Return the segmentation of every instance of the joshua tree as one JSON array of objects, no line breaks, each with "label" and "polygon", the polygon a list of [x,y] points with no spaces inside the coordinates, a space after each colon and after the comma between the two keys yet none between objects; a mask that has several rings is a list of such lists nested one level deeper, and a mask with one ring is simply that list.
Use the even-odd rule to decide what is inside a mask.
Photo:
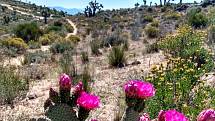
[{"label": "joshua tree", "polygon": [[10,20],[9,16],[4,16],[3,19],[3,23],[5,24],[9,24]]},{"label": "joshua tree", "polygon": [[47,9],[45,9],[42,11],[42,15],[44,18],[44,23],[47,24],[47,18],[50,17],[50,14]]},{"label": "joshua tree", "polygon": [[143,0],[144,5],[146,5],[146,0]]},{"label": "joshua tree", "polygon": [[157,3],[155,3],[156,8],[157,7]]},{"label": "joshua tree", "polygon": [[160,0],[160,5],[162,8],[162,0]]},{"label": "joshua tree", "polygon": [[139,5],[141,4],[137,3],[135,4],[135,8],[139,7]]},{"label": "joshua tree", "polygon": [[182,4],[182,0],[180,0],[180,6]]},{"label": "joshua tree", "polygon": [[152,4],[152,3],[151,1],[150,4],[150,8]]},{"label": "joshua tree", "polygon": [[89,6],[86,7],[84,12],[87,17],[91,17],[95,16],[95,15],[98,9],[99,12],[103,7],[103,5],[98,3],[96,0],[93,2],[94,1],[89,2]]}]

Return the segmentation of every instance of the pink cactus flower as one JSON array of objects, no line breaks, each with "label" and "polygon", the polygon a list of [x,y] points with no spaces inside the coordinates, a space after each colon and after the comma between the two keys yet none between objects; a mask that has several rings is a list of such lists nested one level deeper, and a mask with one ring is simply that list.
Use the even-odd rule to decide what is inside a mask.
[{"label": "pink cactus flower", "polygon": [[80,81],[75,87],[74,93],[76,94],[80,94],[83,90],[84,91],[83,87],[83,83]]},{"label": "pink cactus flower", "polygon": [[88,94],[86,92],[82,92],[80,96],[77,100],[77,105],[87,110],[92,110],[99,107],[100,103],[100,101],[99,97],[94,95]]},{"label": "pink cactus flower", "polygon": [[215,110],[211,109],[206,109],[208,110],[204,110],[198,115],[197,120],[198,121],[215,121]]},{"label": "pink cactus flower", "polygon": [[185,117],[182,113],[178,112],[175,110],[169,110],[165,111],[161,110],[159,113],[158,117],[158,121],[189,121],[188,118]]},{"label": "pink cactus flower", "polygon": [[61,89],[66,90],[70,90],[71,89],[71,85],[72,81],[68,75],[64,74],[63,73],[60,77],[60,79],[59,84]]},{"label": "pink cactus flower", "polygon": [[139,119],[139,121],[150,121],[150,116],[146,113],[144,113]]},{"label": "pink cactus flower", "polygon": [[154,96],[156,91],[155,90],[154,86],[151,83],[142,81],[140,80],[132,80],[128,82],[124,85],[124,91],[125,89],[126,96],[130,97],[135,98],[147,99]]}]

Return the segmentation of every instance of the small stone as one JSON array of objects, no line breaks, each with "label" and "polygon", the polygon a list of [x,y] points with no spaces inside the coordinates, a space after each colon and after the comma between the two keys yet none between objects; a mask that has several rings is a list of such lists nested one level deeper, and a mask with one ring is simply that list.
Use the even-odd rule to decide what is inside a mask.
[{"label": "small stone", "polygon": [[38,96],[34,93],[29,93],[28,92],[27,97],[29,100],[36,99],[37,97]]},{"label": "small stone", "polygon": [[137,65],[141,64],[141,62],[136,60],[137,61],[132,62],[131,65]]}]

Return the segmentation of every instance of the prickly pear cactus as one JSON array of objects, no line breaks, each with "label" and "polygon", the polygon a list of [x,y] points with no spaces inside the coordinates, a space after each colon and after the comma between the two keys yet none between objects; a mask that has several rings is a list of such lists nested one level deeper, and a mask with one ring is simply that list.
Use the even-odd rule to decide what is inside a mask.
[{"label": "prickly pear cactus", "polygon": [[50,119],[52,120],[50,121],[79,121],[76,115],[75,111],[73,111],[72,107],[71,107],[66,104],[58,104],[56,105],[48,107],[50,108],[46,111],[45,115]]}]

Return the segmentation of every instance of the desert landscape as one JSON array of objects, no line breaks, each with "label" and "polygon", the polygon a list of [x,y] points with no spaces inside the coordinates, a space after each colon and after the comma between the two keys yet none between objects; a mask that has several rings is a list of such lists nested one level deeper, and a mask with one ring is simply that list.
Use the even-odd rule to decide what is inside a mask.
[{"label": "desert landscape", "polygon": [[66,11],[44,5],[36,4],[34,0],[28,2],[16,0],[0,0],[0,121],[215,121],[215,77],[214,64],[215,58],[214,54],[215,50],[215,0],[205,0],[200,2],[174,1],[148,1],[134,2],[133,7],[122,8],[110,9],[106,9],[105,5],[98,0],[88,1],[84,9],[72,15]]}]

